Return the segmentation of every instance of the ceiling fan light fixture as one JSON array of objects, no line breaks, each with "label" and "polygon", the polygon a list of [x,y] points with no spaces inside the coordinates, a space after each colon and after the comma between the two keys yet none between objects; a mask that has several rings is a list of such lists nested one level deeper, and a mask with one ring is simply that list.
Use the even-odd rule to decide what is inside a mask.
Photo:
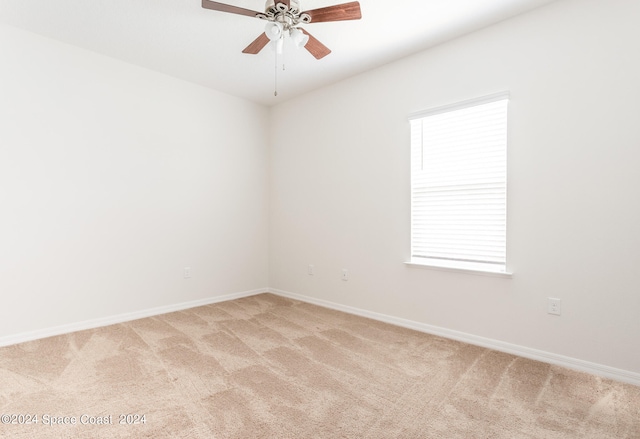
[{"label": "ceiling fan light fixture", "polygon": [[212,0],[202,0],[202,7],[206,9],[257,18],[268,21],[264,31],[241,52],[255,55],[268,45],[274,48],[277,52],[281,52],[284,41],[285,34],[289,35],[294,43],[299,48],[304,47],[312,56],[319,60],[330,54],[331,50],[306,31],[298,26],[303,24],[357,20],[362,18],[359,0],[354,0],[344,3],[307,10],[300,9],[300,0],[266,0],[264,13]]},{"label": "ceiling fan light fixture", "polygon": [[290,35],[293,42],[298,49],[302,48],[307,44],[309,40],[309,36],[305,34],[298,28],[292,28],[290,32]]},{"label": "ceiling fan light fixture", "polygon": [[268,22],[265,27],[265,33],[271,41],[277,41],[282,37],[283,33],[283,25],[278,22]]}]

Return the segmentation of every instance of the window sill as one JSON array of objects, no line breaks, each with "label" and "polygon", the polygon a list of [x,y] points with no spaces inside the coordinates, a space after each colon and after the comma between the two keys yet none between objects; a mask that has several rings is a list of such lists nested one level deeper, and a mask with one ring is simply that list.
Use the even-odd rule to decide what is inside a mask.
[{"label": "window sill", "polygon": [[494,271],[472,264],[466,266],[460,263],[451,263],[431,261],[413,260],[405,263],[405,265],[416,268],[429,269],[441,271],[446,271],[493,277],[507,278],[509,279],[513,277],[513,273],[506,271]]}]

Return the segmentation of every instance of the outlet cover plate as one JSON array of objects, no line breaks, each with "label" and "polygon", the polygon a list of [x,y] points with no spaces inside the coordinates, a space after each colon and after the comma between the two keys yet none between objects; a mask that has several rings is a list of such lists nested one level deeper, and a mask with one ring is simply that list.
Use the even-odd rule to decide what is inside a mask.
[{"label": "outlet cover plate", "polygon": [[562,311],[562,303],[561,299],[555,298],[548,298],[547,306],[547,310],[548,314],[550,314],[560,316]]}]

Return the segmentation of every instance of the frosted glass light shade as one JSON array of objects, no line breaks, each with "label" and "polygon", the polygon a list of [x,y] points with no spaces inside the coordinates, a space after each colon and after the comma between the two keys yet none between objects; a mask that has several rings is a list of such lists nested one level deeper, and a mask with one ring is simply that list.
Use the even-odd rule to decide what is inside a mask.
[{"label": "frosted glass light shade", "polygon": [[269,22],[265,27],[265,33],[267,36],[271,41],[275,41],[281,38],[283,33],[283,25],[277,22]]},{"label": "frosted glass light shade", "polygon": [[303,33],[300,29],[296,28],[293,28],[290,33],[292,40],[296,46],[296,47],[301,48],[305,46],[309,40],[309,36]]}]

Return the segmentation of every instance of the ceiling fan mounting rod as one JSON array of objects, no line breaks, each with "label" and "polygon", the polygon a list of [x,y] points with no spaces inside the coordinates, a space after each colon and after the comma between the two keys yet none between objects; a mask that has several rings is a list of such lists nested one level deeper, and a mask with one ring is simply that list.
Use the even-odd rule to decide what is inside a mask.
[{"label": "ceiling fan mounting rod", "polygon": [[302,23],[309,23],[311,20],[311,16],[305,13],[301,14],[298,8],[297,2],[293,1],[290,1],[290,6],[280,2],[270,5],[271,2],[267,2],[266,12],[257,14],[258,18],[272,22],[277,22],[283,25],[284,30],[289,30],[297,26]]}]

